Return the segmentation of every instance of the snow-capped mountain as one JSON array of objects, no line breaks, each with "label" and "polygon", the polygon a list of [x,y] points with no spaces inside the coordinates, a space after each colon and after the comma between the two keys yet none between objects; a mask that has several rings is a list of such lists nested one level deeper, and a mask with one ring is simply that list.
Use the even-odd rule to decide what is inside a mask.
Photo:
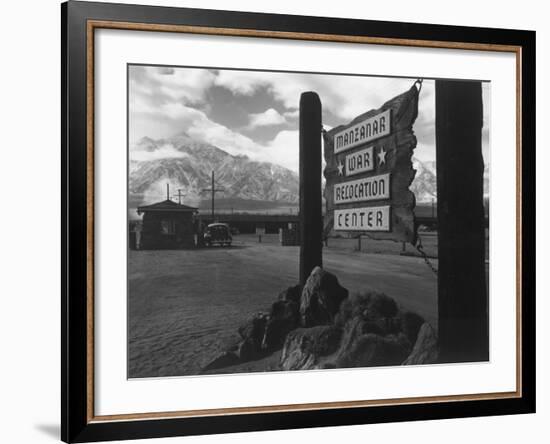
[{"label": "snow-capped mountain", "polygon": [[172,138],[157,140],[142,137],[130,153],[129,178],[129,187],[130,197],[138,204],[161,200],[166,184],[169,183],[174,197],[180,189],[186,204],[196,205],[202,200],[208,199],[210,194],[202,191],[211,187],[211,171],[215,173],[215,187],[225,190],[216,195],[216,199],[231,199],[265,201],[281,203],[297,204],[299,193],[298,175],[292,171],[271,163],[254,161],[245,156],[234,156],[219,148],[210,144],[194,140],[185,134],[181,134]]},{"label": "snow-capped mountain", "polygon": [[418,203],[430,203],[434,200],[437,201],[436,165],[435,161],[421,161],[413,157],[413,167],[416,171],[415,177],[409,189],[415,194],[417,204]]},{"label": "snow-capped mountain", "polygon": [[[421,161],[413,157],[413,168],[416,169],[416,174],[410,188],[415,194],[417,203],[430,203],[432,200],[437,201],[436,161]],[[490,164],[486,163],[484,168],[483,181],[484,198],[489,199],[489,188]]]},{"label": "snow-capped mountain", "polygon": [[[195,140],[184,133],[171,138],[156,140],[146,137],[139,140],[130,152],[129,175],[129,188],[132,204],[137,205],[151,203],[165,198],[166,183],[170,183],[171,197],[176,201],[179,189],[185,203],[191,205],[198,205],[209,198],[210,194],[202,191],[211,187],[211,172],[214,171],[216,188],[221,188],[225,191],[216,194],[216,201],[247,202],[269,202],[282,205],[296,206],[299,201],[299,179],[296,173],[281,166],[271,163],[254,161],[245,156],[235,156],[213,145]],[[415,194],[417,203],[430,203],[437,200],[436,165],[435,161],[421,161],[413,156],[413,166],[417,172],[410,188]],[[484,188],[486,197],[488,196],[489,176],[489,167],[487,164],[484,176]]]}]

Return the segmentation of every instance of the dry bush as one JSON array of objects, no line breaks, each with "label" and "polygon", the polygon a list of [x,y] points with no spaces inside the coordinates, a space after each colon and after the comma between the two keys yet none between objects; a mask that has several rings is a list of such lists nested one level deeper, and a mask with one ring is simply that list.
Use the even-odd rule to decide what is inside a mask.
[{"label": "dry bush", "polygon": [[349,321],[357,317],[366,318],[364,317],[381,318],[394,318],[398,312],[398,307],[395,301],[391,298],[383,293],[371,291],[355,294],[343,301],[335,320],[336,325],[345,326]]}]

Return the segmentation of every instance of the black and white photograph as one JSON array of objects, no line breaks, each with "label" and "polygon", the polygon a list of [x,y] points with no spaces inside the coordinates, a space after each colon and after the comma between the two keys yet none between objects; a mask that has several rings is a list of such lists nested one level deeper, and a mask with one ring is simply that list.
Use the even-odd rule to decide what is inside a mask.
[{"label": "black and white photograph", "polygon": [[203,444],[383,443],[462,444],[489,440],[504,444],[545,442],[550,418],[549,349],[550,274],[547,195],[550,188],[548,119],[550,34],[544,2],[528,0],[509,7],[471,0],[450,4],[434,0],[378,2],[171,0],[33,0],[6,3],[2,28],[2,192],[2,378],[2,442],[13,444],[124,442]]},{"label": "black and white photograph", "polygon": [[127,150],[128,295],[127,376],[131,379],[261,372],[320,370],[489,361],[489,250],[491,82],[483,79],[443,79],[306,72],[261,71],[230,68],[134,64],[127,64]]}]

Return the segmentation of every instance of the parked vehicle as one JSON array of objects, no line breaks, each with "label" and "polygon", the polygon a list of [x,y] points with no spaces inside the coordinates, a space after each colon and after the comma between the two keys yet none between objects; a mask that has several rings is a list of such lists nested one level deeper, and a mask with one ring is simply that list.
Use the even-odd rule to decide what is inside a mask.
[{"label": "parked vehicle", "polygon": [[223,247],[230,246],[232,242],[232,238],[230,230],[228,224],[222,223],[214,223],[208,225],[203,234],[204,244],[208,247],[219,245]]}]

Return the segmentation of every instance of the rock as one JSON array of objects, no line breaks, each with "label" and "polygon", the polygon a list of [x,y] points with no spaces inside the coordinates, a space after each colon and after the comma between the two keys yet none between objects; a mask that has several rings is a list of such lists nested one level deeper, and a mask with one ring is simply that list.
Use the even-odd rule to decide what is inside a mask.
[{"label": "rock", "polygon": [[295,285],[297,286],[289,287],[280,293],[278,299],[280,300],[287,301],[291,301],[299,305],[302,291],[302,287],[299,285]]},{"label": "rock", "polygon": [[340,349],[338,354],[339,356],[345,354],[346,350],[348,350],[352,348],[354,341],[359,337],[363,335],[363,327],[364,329],[363,320],[361,317],[357,316],[348,322],[343,329],[343,333],[341,341]]},{"label": "rock", "polygon": [[425,322],[423,317],[413,312],[407,311],[403,311],[405,312],[400,312],[398,316],[400,325],[400,330],[406,335],[408,339],[411,344],[415,344],[421,327]]},{"label": "rock", "polygon": [[403,365],[417,365],[437,363],[439,355],[438,348],[438,339],[434,328],[430,324],[426,322],[421,327],[418,333],[417,338],[412,351],[408,357],[404,360]]},{"label": "rock", "polygon": [[265,327],[265,332],[262,343],[261,348],[266,351],[271,351],[279,349],[283,346],[287,334],[292,330],[298,327],[299,321],[299,309],[298,304],[290,300],[278,300],[272,306],[270,315]]},{"label": "rock", "polygon": [[265,332],[265,328],[267,323],[268,317],[265,313],[258,313],[243,324],[239,327],[238,331],[240,335],[244,342],[249,342],[251,346],[252,346],[260,350],[263,339]]},{"label": "rock", "polygon": [[227,367],[239,363],[240,361],[239,357],[233,352],[229,351],[225,351],[227,352],[223,352],[219,355],[212,361],[202,369],[202,373],[212,370]]},{"label": "rock", "polygon": [[301,325],[305,327],[328,324],[332,323],[342,301],[348,297],[348,290],[340,285],[336,276],[324,270],[319,267],[315,267],[308,278],[302,292],[300,302],[300,315]]},{"label": "rock", "polygon": [[299,308],[298,303],[288,300],[279,300],[272,304],[270,312],[269,319],[287,319],[295,321],[299,320]]},{"label": "rock", "polygon": [[340,328],[333,326],[317,326],[310,328],[299,328],[289,333],[286,339],[281,356],[280,366],[282,370],[303,370],[317,368],[321,359],[334,353],[339,347],[342,332]]},{"label": "rock", "polygon": [[397,365],[401,364],[408,355],[411,349],[411,345],[406,336],[402,333],[385,336],[381,336],[376,334],[369,333],[357,336],[352,336],[341,349],[335,363],[337,368],[356,367],[385,366]]},{"label": "rock", "polygon": [[257,345],[254,341],[250,339],[246,339],[241,342],[238,346],[236,353],[240,361],[244,362],[256,359],[261,356],[261,347]]}]

